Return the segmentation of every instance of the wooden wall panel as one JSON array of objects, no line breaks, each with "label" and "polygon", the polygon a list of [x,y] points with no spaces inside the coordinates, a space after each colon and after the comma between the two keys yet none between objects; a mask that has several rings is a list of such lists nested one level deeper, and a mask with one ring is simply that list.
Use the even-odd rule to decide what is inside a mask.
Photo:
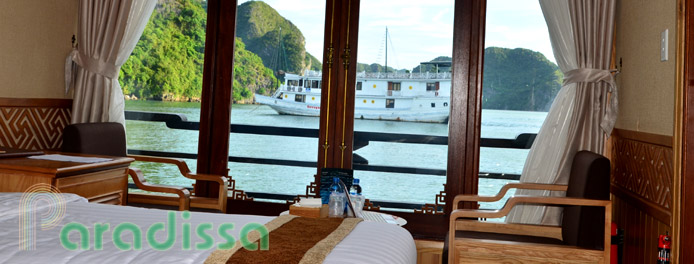
[{"label": "wooden wall panel", "polygon": [[663,234],[667,231],[671,233],[673,209],[672,205],[673,175],[673,161],[672,137],[616,129],[612,136],[611,141],[612,180],[611,185],[613,205],[613,218],[618,227],[625,230],[623,263],[654,263],[656,259],[657,243],[658,235]]},{"label": "wooden wall panel", "polygon": [[0,147],[27,149],[34,150],[57,149],[61,147],[62,141],[62,134],[64,127],[69,125],[72,100],[64,99],[28,99],[0,98]]}]

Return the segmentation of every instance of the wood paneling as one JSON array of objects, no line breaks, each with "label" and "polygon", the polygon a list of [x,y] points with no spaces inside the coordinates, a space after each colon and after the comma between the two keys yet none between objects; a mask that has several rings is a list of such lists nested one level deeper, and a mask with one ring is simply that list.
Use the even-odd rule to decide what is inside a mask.
[{"label": "wood paneling", "polygon": [[656,259],[657,243],[658,235],[672,231],[673,199],[674,162],[671,137],[616,129],[611,138],[612,183],[613,205],[613,220],[619,228],[625,230],[623,259],[625,263],[653,263]]},{"label": "wood paneling", "polygon": [[438,264],[442,263],[442,259],[443,249],[444,243],[440,241],[420,240],[415,240],[415,244],[417,249],[417,264]]},{"label": "wood paneling", "polygon": [[60,148],[62,141],[62,133],[65,126],[69,123],[72,100],[60,99],[33,99],[11,98],[0,98],[0,147],[14,148],[35,150],[54,149]]}]

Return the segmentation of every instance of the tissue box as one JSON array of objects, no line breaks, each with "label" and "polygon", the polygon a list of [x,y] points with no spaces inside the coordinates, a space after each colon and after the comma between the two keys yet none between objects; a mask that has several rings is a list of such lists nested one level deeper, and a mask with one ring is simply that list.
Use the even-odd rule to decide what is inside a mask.
[{"label": "tissue box", "polygon": [[295,215],[303,217],[316,218],[323,218],[328,216],[328,205],[323,205],[319,207],[306,207],[293,204],[294,205],[290,205],[290,209],[289,212],[291,215]]}]

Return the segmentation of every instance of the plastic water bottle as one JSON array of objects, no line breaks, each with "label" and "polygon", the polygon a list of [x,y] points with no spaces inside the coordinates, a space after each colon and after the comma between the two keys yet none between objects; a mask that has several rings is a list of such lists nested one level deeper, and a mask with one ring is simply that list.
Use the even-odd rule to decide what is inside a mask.
[{"label": "plastic water bottle", "polygon": [[364,204],[364,198],[362,195],[362,189],[359,184],[359,179],[354,178],[356,179],[353,179],[353,183],[350,189],[350,198],[352,202],[353,207],[355,211],[355,217],[361,217],[361,212],[363,208]]},{"label": "plastic water bottle", "polygon": [[353,179],[353,183],[350,189],[350,194],[353,195],[361,195],[362,193],[362,189],[359,184],[359,179],[355,178]]},{"label": "plastic water bottle", "polygon": [[346,201],[345,195],[339,185],[339,179],[336,177],[333,178],[333,183],[330,187],[329,206],[329,217],[344,217],[345,199]]}]

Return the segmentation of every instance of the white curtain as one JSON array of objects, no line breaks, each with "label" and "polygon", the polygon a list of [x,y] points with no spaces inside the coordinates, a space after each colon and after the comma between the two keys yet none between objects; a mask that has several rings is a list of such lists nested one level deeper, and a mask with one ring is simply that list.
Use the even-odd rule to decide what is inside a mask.
[{"label": "white curtain", "polygon": [[[612,49],[615,9],[615,0],[539,0],[547,23],[553,51],[559,67],[564,75],[564,84],[556,97],[529,153],[521,177],[520,182],[554,184],[567,184],[573,158],[578,151],[585,150],[602,153],[604,144],[605,135],[610,135],[616,119],[617,109],[617,91],[613,77],[609,69]],[[515,207],[506,219],[507,222],[535,224],[559,224],[561,219],[561,208],[525,205]],[[564,196],[563,192],[517,190],[516,195]],[[612,92],[608,103],[608,92]]]},{"label": "white curtain", "polygon": [[[119,70],[133,51],[148,21],[157,2],[156,0],[80,0],[79,15],[78,48],[72,51],[66,62],[66,93],[74,80],[74,95],[72,113],[72,123],[109,122],[116,122],[125,123],[124,114],[124,98],[118,79]],[[77,67],[73,67],[73,60]],[[76,72],[71,71],[76,68]]]}]

